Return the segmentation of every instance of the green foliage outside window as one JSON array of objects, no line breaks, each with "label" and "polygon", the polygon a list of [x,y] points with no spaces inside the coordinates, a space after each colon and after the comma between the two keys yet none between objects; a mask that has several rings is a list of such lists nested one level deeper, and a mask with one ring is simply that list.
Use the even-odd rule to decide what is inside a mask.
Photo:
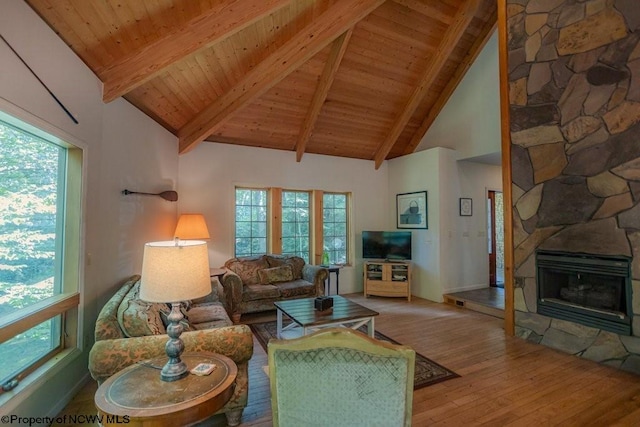
[{"label": "green foliage outside window", "polygon": [[0,316],[53,295],[55,267],[57,205],[59,164],[63,149],[57,146],[0,123]]},{"label": "green foliage outside window", "polygon": [[267,251],[267,191],[259,189],[246,189],[238,188],[236,191],[236,210],[235,233],[235,255],[238,257],[265,254]]},{"label": "green foliage outside window", "polygon": [[309,264],[310,246],[310,196],[309,192],[295,191],[283,191],[282,196],[282,253],[286,255],[294,255],[302,258]]},{"label": "green foliage outside window", "polygon": [[330,264],[346,264],[348,261],[347,255],[348,251],[347,206],[347,195],[340,193],[323,193],[323,250],[329,254]]},{"label": "green foliage outside window", "polygon": [[[64,169],[65,149],[0,121],[0,318],[58,293],[55,277],[60,260],[56,253],[58,235],[57,231],[59,216],[58,202],[62,190],[59,186],[60,176]],[[53,328],[59,321],[48,320],[0,345],[0,381],[11,376],[58,345],[60,337],[52,335]]]}]

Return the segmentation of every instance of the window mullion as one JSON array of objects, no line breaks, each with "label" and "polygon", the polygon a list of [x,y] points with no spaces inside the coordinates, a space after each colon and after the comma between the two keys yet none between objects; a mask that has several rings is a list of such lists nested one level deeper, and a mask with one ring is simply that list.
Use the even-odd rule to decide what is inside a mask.
[{"label": "window mullion", "polygon": [[322,258],[324,244],[323,229],[323,200],[324,192],[321,190],[313,190],[312,194],[313,202],[312,214],[311,218],[313,231],[312,236],[312,253],[310,256],[316,265],[320,265],[322,262],[321,258]]},{"label": "window mullion", "polygon": [[275,254],[282,254],[282,188],[271,188],[270,195],[270,231],[269,235],[270,237],[268,245],[269,245],[269,252]]},{"label": "window mullion", "polygon": [[54,267],[54,293],[61,293],[62,291],[64,260],[63,254],[65,237],[66,188],[67,176],[67,158],[65,150],[61,148],[58,151],[58,173],[56,193],[55,245],[55,254],[54,258],[56,261]]},{"label": "window mullion", "polygon": [[0,319],[0,343],[7,341],[15,336],[28,330],[47,320],[63,313],[79,305],[79,292],[63,294],[53,296],[33,304],[18,311],[9,314]]}]

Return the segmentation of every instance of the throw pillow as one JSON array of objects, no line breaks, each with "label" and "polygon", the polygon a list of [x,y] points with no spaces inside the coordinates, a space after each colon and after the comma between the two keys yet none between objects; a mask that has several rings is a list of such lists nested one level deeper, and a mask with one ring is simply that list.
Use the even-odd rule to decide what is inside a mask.
[{"label": "throw pillow", "polygon": [[291,265],[294,280],[302,279],[302,273],[305,262],[302,258],[295,256],[270,255],[266,257],[270,267],[276,267],[284,265]]},{"label": "throw pillow", "polygon": [[161,320],[160,311],[167,305],[159,303],[152,303],[139,299],[139,290],[140,282],[138,281],[130,290],[118,307],[117,318],[121,328],[127,337],[134,337],[163,334],[167,332]]},{"label": "throw pillow", "polygon": [[283,265],[281,266],[258,270],[258,274],[260,279],[260,284],[266,284],[282,282],[293,281],[293,276],[292,269],[290,265]]},{"label": "throw pillow", "polygon": [[268,263],[265,256],[263,255],[256,257],[250,257],[234,258],[225,262],[225,268],[234,272],[239,276],[244,285],[250,285],[259,284],[260,282],[257,272],[261,269],[272,267]]}]

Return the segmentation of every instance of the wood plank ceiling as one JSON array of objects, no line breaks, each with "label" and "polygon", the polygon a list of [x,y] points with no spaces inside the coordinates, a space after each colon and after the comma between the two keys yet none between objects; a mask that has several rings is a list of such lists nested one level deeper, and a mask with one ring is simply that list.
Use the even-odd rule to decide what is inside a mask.
[{"label": "wood plank ceiling", "polygon": [[293,151],[298,161],[307,153],[373,160],[377,169],[384,160],[412,153],[496,26],[496,0],[65,0],[25,0],[103,82],[104,103],[122,96],[178,137],[180,153],[188,152],[204,140]]}]

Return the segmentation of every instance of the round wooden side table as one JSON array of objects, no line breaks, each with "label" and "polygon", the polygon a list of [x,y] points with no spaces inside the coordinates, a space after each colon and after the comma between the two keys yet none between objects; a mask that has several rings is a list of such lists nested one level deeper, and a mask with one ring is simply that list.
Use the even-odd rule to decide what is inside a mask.
[{"label": "round wooden side table", "polygon": [[217,366],[209,375],[201,376],[190,374],[183,379],[171,382],[165,382],[160,379],[160,370],[166,362],[166,356],[137,363],[124,369],[107,379],[98,389],[95,396],[95,402],[99,415],[103,415],[102,426],[121,426],[124,422],[129,426],[179,426],[189,425],[206,419],[215,413],[231,398],[237,374],[237,367],[233,361],[227,357],[213,353],[201,352],[199,353],[184,353],[181,357],[190,370],[200,363],[213,363]]}]

